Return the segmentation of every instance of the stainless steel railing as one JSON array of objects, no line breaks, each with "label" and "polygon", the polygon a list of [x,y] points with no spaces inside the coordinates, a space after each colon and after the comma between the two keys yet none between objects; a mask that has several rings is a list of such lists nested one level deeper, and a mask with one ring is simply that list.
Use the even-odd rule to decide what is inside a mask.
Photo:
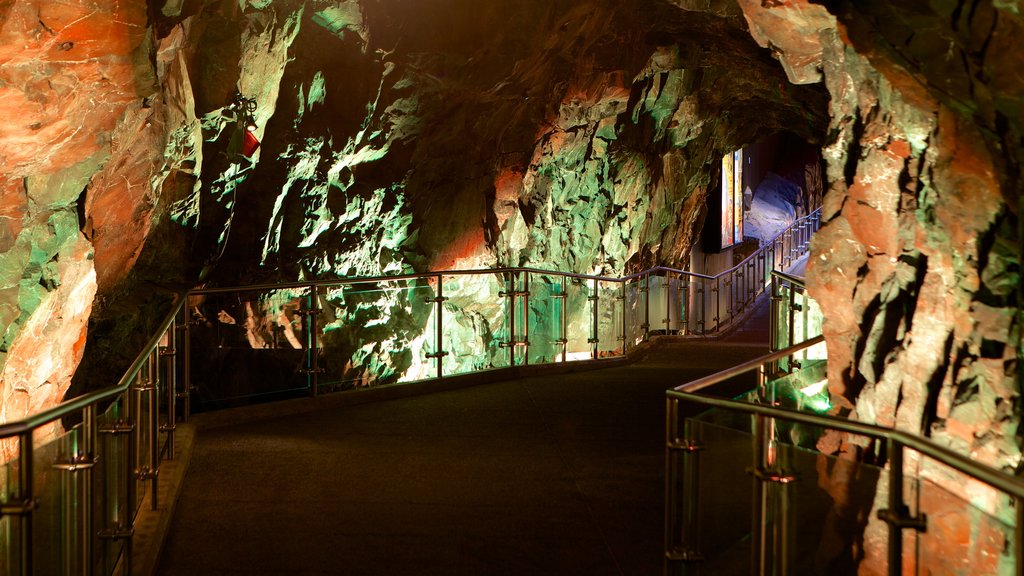
[{"label": "stainless steel railing", "polygon": [[928,523],[922,512],[912,515],[904,496],[904,453],[907,448],[1008,495],[1014,506],[1016,519],[1011,556],[1018,574],[1024,560],[1024,480],[982,464],[922,437],[899,430],[814,413],[783,408],[772,402],[742,401],[699,393],[742,374],[757,370],[764,374],[776,363],[822,342],[824,337],[817,336],[799,344],[771,353],[718,373],[667,391],[666,426],[666,479],[665,574],[699,574],[702,564],[707,561],[700,548],[701,517],[699,496],[702,453],[707,448],[702,441],[700,427],[693,417],[683,417],[683,405],[693,404],[751,416],[752,460],[748,469],[753,487],[750,536],[751,550],[750,574],[793,574],[794,541],[787,534],[786,524],[792,522],[790,504],[798,476],[784,466],[779,455],[786,441],[776,433],[778,422],[796,423],[866,437],[882,443],[888,468],[888,506],[877,511],[878,518],[888,525],[887,570],[890,575],[903,574],[904,530],[924,531]]},{"label": "stainless steel railing", "polygon": [[[706,335],[722,332],[739,320],[748,306],[771,285],[771,272],[788,267],[807,251],[811,236],[821,223],[818,210],[794,223],[739,264],[713,277],[665,267],[657,267],[624,277],[567,273],[526,267],[478,270],[452,271],[192,290],[189,304],[206,323],[207,349],[230,350],[223,337],[209,332],[224,328],[213,317],[234,306],[238,314],[250,315],[251,309],[260,308],[263,316],[276,314],[266,309],[268,302],[291,311],[275,330],[293,332],[296,336],[267,335],[265,347],[281,349],[281,354],[299,363],[282,349],[301,349],[301,369],[307,380],[289,382],[288,390],[307,389],[310,393],[398,381],[447,376],[485,369],[623,356],[656,333]],[[401,347],[412,352],[408,365],[390,372],[383,379],[373,374],[358,375],[356,354],[387,339],[401,340]],[[381,334],[381,329],[365,330],[366,322],[382,323],[372,313],[344,320],[360,307],[369,305],[398,317],[392,324],[404,327],[427,315],[427,326],[415,332]],[[457,327],[473,325],[477,331],[471,338],[457,335]],[[236,338],[236,347],[249,351],[253,346]],[[429,305],[429,315],[415,308]]]},{"label": "stainless steel railing", "polygon": [[[230,324],[201,314],[205,300],[229,297],[246,305],[267,303],[259,299],[270,296],[284,321],[280,336],[298,355],[299,372],[305,377],[298,388],[316,396],[338,354],[329,354],[338,317],[372,300],[368,293],[390,290],[403,293],[402,305],[431,307],[429,325],[419,332],[419,353],[405,375],[393,375],[393,380],[441,377],[498,367],[622,356],[657,332],[702,335],[718,333],[737,321],[747,306],[770,284],[770,271],[785,268],[807,251],[811,236],[820,224],[818,211],[796,222],[735,267],[713,277],[661,266],[622,278],[524,268],[457,271],[193,290],[176,298],[171,310],[117,385],[80,396],[25,419],[0,425],[0,441],[17,443],[17,458],[0,468],[0,574],[111,574],[118,564],[129,574],[135,519],[148,488],[151,508],[156,508],[160,461],[173,457],[176,420],[189,418],[194,395],[205,388],[193,382],[194,374],[207,372],[194,364],[206,353],[200,333]],[[444,329],[446,316],[481,321],[481,305],[501,308],[488,343],[468,345]],[[358,346],[397,338],[363,322],[355,339]],[[50,439],[41,438],[46,427],[58,428],[61,419],[81,417],[80,423]],[[353,364],[353,346],[340,346],[341,360]],[[452,358],[481,357],[468,368]]]},{"label": "stainless steel railing", "polygon": [[[177,296],[169,312],[119,382],[113,387],[91,392],[16,422],[0,424],[0,441],[17,441],[18,457],[1,470],[0,488],[0,572],[7,574],[76,574],[111,573],[119,561],[129,571],[135,518],[148,487],[151,508],[157,508],[157,481],[161,459],[172,458],[176,411],[170,409],[161,423],[159,402],[173,406],[180,391],[174,361],[179,325],[175,323],[186,299]],[[80,417],[81,423],[43,442],[34,437],[48,426],[59,428],[61,419]]]}]

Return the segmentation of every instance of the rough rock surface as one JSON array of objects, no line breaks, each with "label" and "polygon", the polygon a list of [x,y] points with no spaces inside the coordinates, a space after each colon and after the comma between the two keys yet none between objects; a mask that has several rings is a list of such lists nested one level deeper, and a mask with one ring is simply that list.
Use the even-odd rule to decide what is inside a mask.
[{"label": "rough rock surface", "polygon": [[[839,410],[856,418],[926,434],[992,466],[1020,470],[1021,213],[1024,70],[1017,44],[1024,28],[1019,2],[882,3],[738,0],[596,1],[205,0],[60,2],[15,0],[0,3],[0,403],[0,420],[60,399],[82,352],[82,333],[88,319],[88,345],[70,393],[113,383],[166,305],[169,292],[195,286],[510,265],[617,274],[654,264],[680,265],[702,224],[708,187],[721,154],[784,129],[822,146],[829,169],[823,228],[814,242],[809,285],[825,312],[831,388]],[[425,335],[432,311],[421,303],[435,288],[424,282],[407,290],[323,296],[333,313],[327,342],[344,352],[335,371],[354,382],[398,380],[435,346]],[[245,346],[294,345],[296,294],[271,294],[231,315]],[[474,355],[493,359],[501,332],[494,307],[465,305],[471,298],[495,301],[501,285],[462,287],[461,316],[452,330]],[[262,145],[250,158],[241,153],[245,119],[231,104],[237,91],[257,102],[253,116]],[[885,558],[873,544],[883,529],[873,520],[864,536],[865,573]],[[357,331],[391,321],[400,328],[386,343],[358,339]],[[921,468],[941,487],[959,482],[924,462]],[[972,496],[983,508],[998,509],[999,500],[979,490]],[[977,537],[979,555],[995,540]],[[220,312],[201,311],[212,324]]]},{"label": "rough rock surface", "polygon": [[[923,434],[987,464],[1012,472],[1020,469],[1019,423],[1021,334],[1020,265],[1021,260],[1019,155],[1021,118],[1018,55],[1000,56],[990,48],[1019,33],[1022,21],[1015,5],[996,7],[982,3],[969,10],[960,3],[950,3],[947,9],[834,3],[835,25],[825,25],[832,14],[807,2],[787,2],[767,7],[746,1],[744,11],[761,40],[777,49],[794,81],[809,79],[807,69],[819,70],[831,95],[831,140],[825,147],[830,186],[823,212],[824,227],[814,239],[808,273],[810,290],[826,313],[830,388],[853,418]],[[970,573],[977,557],[989,557],[1006,570],[1005,535],[975,538],[987,525],[979,513],[953,522],[942,520],[929,530],[926,549],[947,542],[965,542],[965,554],[923,553],[924,569],[940,573]],[[876,520],[869,521],[861,573],[884,573],[886,527]],[[965,481],[928,462],[920,462],[922,475],[956,495]],[[995,495],[982,489],[971,492],[970,499],[983,512],[1006,515],[1008,507]],[[921,508],[949,509],[939,489],[922,494]],[[875,504],[883,507],[887,488],[882,481]]]}]

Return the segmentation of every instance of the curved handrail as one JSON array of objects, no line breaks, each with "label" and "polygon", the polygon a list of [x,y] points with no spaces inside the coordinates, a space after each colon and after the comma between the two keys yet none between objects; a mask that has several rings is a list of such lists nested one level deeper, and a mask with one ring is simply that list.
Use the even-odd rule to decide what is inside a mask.
[{"label": "curved handrail", "polygon": [[[986,484],[1016,499],[1018,507],[1024,505],[1024,480],[1003,471],[979,462],[919,435],[893,428],[830,416],[800,411],[767,404],[751,403],[699,393],[699,391],[808,348],[822,341],[823,336],[812,339],[665,391],[669,402],[667,428],[666,494],[670,499],[675,480],[673,462],[673,451],[694,449],[690,440],[680,438],[679,411],[674,406],[673,402],[691,402],[746,414],[795,422],[872,438],[889,442],[893,460],[890,472],[890,483],[902,478],[902,447],[908,447],[940,463]],[[898,520],[890,537],[890,545],[897,551],[899,546],[892,543],[900,539]],[[673,524],[666,517],[666,545],[673,541],[668,531]],[[1017,538],[1021,537],[1021,523],[1024,518],[1018,510]],[[895,502],[890,493],[890,507]],[[667,558],[674,559],[666,548]]]},{"label": "curved handrail", "polygon": [[797,276],[781,271],[773,270],[772,275],[779,277],[779,278],[788,282],[801,288],[806,288],[806,282],[804,278]]},{"label": "curved handrail", "polygon": [[312,286],[331,286],[433,278],[460,275],[492,275],[508,273],[529,273],[608,282],[623,282],[633,280],[659,272],[666,272],[710,280],[715,280],[739,270],[766,248],[793,229],[819,216],[822,209],[818,208],[802,218],[796,220],[784,230],[768,241],[752,254],[738,264],[713,276],[662,266],[658,266],[628,275],[618,277],[557,271],[531,267],[509,267],[461,270],[445,270],[382,276],[372,276],[326,279],[280,283],[267,283],[239,286],[197,288],[190,290],[189,295],[203,295],[234,292],[305,288]]},{"label": "curved handrail", "polygon": [[41,426],[77,412],[90,405],[99,403],[123,393],[130,385],[132,380],[139,372],[148,360],[150,354],[156,349],[164,335],[170,327],[187,299],[182,294],[176,294],[171,310],[161,323],[156,331],[119,381],[117,385],[87,393],[65,401],[51,408],[12,422],[0,424],[0,439],[21,435]]}]

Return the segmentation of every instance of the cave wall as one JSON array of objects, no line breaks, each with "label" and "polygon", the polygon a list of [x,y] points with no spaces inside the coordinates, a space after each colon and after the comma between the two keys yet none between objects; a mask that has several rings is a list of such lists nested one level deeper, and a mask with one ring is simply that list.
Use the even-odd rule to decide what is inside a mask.
[{"label": "cave wall", "polygon": [[[706,192],[721,154],[784,129],[823,146],[829,181],[823,228],[811,247],[810,289],[825,310],[832,391],[852,417],[923,433],[1007,471],[1019,469],[1020,245],[1022,57],[1014,48],[1022,27],[1017,2],[896,6],[847,2],[674,0],[635,2],[306,0],[188,0],[70,3],[16,0],[0,4],[0,192],[0,419],[12,419],[62,398],[85,348],[71,393],[112,383],[174,291],[194,286],[509,265],[616,274],[656,264],[682,264],[700,226]],[[251,158],[241,153],[241,122],[230,104],[236,91],[256,100],[256,135],[263,143]],[[365,305],[398,307],[396,300]]]},{"label": "cave wall", "polygon": [[[1021,79],[1020,55],[1007,47],[1024,32],[1016,3],[877,4],[743,1],[741,5],[758,42],[775,50],[794,83],[823,81],[830,94],[830,138],[824,149],[830,187],[823,204],[823,226],[812,242],[808,287],[826,315],[824,329],[829,351],[829,388],[838,401],[835,410],[852,418],[922,434],[986,464],[1014,473],[1020,471],[1021,237],[1020,227]],[[978,514],[966,514],[949,494],[957,494],[991,515],[1011,524],[1012,507],[998,494],[935,464],[913,460],[913,465],[942,490],[918,492],[921,508],[930,510],[929,537],[923,544],[922,569],[942,574],[1001,573],[1012,570],[1004,551],[1010,536]],[[863,536],[861,574],[884,573],[887,529],[872,513]],[[878,447],[830,438],[821,444],[844,459],[866,449],[877,454]],[[886,507],[884,479],[876,494],[874,508]],[[852,482],[848,469],[827,482]],[[855,506],[847,506],[846,516],[858,514]]]},{"label": "cave wall", "polygon": [[[11,116],[38,114],[21,125],[6,124],[0,143],[4,165],[5,237],[23,239],[17,250],[5,252],[10,262],[6,316],[5,359],[21,340],[41,294],[65,300],[73,266],[93,271],[96,297],[75,316],[44,314],[54,332],[75,330],[75,345],[28,353],[62,359],[63,373],[26,385],[24,362],[8,363],[5,387],[23,389],[53,382],[59,399],[79,359],[88,318],[88,348],[69,393],[111,384],[175,292],[189,287],[503,265],[534,265],[572,271],[616,274],[650,264],[682,264],[700,221],[708,183],[721,153],[786,127],[812,141],[820,138],[827,118],[822,88],[789,86],[778,64],[748,36],[740,10],[730,2],[657,2],[643,6],[582,0],[570,3],[433,0],[429,2],[172,0],[85,5],[22,1],[6,3],[3,99]],[[256,101],[254,134],[263,144],[250,158],[241,153],[242,122],[231,104],[236,91]],[[61,222],[42,227],[42,216],[23,208],[34,178],[60,196],[48,205]],[[416,315],[406,304],[387,297],[361,305]],[[40,230],[57,230],[59,238],[42,250],[25,247]],[[401,338],[411,344],[427,318],[419,318]],[[377,364],[388,365],[388,353],[375,351]],[[29,38],[36,52],[17,50]],[[360,312],[343,321],[358,324]]]}]

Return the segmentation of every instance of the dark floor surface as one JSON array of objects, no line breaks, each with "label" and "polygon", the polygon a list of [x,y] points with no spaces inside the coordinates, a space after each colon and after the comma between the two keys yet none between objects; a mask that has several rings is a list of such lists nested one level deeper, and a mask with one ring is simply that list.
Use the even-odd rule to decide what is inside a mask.
[{"label": "dark floor surface", "polygon": [[[166,575],[224,574],[459,575],[660,575],[663,553],[664,390],[767,352],[767,297],[743,328],[724,340],[675,342],[655,347],[639,363],[603,370],[524,379],[217,428],[199,433],[157,572]],[[739,387],[753,387],[753,378]]]}]

